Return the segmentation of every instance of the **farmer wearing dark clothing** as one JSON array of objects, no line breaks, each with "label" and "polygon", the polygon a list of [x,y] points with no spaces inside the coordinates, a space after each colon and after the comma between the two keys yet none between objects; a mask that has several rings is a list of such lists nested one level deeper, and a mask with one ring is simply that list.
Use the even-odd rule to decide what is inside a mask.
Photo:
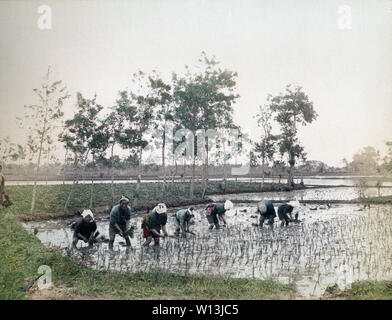
[{"label": "farmer wearing dark clothing", "polygon": [[174,223],[176,227],[176,229],[175,234],[179,235],[180,229],[184,235],[185,232],[189,232],[189,223],[192,217],[194,217],[193,213],[194,209],[195,208],[191,207],[187,209],[182,209],[176,212],[174,219]]},{"label": "farmer wearing dark clothing", "polygon": [[298,220],[298,212],[297,212],[300,205],[298,201],[290,201],[289,203],[280,205],[278,208],[278,214],[279,218],[282,222],[281,225],[283,226],[284,224],[288,225],[290,224],[288,223],[293,221],[292,215],[294,211],[296,212],[295,216],[295,220]]},{"label": "farmer wearing dark clothing", "polygon": [[283,204],[278,207],[278,214],[279,218],[282,222],[282,227],[285,223],[287,227],[292,218],[291,217],[292,212],[294,208],[291,205],[287,204]]},{"label": "farmer wearing dark clothing", "polygon": [[276,216],[276,212],[273,205],[272,201],[268,200],[264,200],[259,202],[257,206],[257,210],[260,214],[259,223],[260,221],[260,227],[262,227],[264,223],[265,220],[268,220],[268,223],[271,227],[272,229],[274,223],[274,219]]},{"label": "farmer wearing dark clothing", "polygon": [[124,238],[127,246],[131,246],[130,238],[127,234],[128,229],[131,216],[131,208],[128,206],[129,202],[128,198],[122,197],[119,202],[119,204],[113,207],[110,214],[109,233],[109,249],[112,251],[116,233]]},{"label": "farmer wearing dark clothing", "polygon": [[214,225],[216,229],[220,229],[219,220],[221,220],[225,226],[226,225],[227,225],[225,217],[225,212],[232,209],[233,208],[233,204],[230,200],[226,200],[225,203],[221,203],[213,204],[208,205],[206,209],[206,216],[209,223],[210,224],[209,229],[213,229]]},{"label": "farmer wearing dark clothing", "polygon": [[[151,242],[153,238],[156,246],[160,245],[159,244],[159,238],[169,236],[166,229],[167,217],[167,209],[165,203],[160,203],[153,209],[151,213],[144,216],[142,220],[143,237],[147,239],[143,245],[144,246],[148,246]],[[163,232],[163,236],[160,232],[161,228]]]},{"label": "farmer wearing dark clothing", "polygon": [[220,228],[218,219],[216,215],[215,204],[210,204],[206,207],[205,211],[206,217],[209,224],[210,224],[209,229],[213,229],[213,228],[215,224],[216,229],[218,229]]},{"label": "farmer wearing dark clothing", "polygon": [[82,240],[89,243],[89,246],[92,246],[94,239],[98,236],[99,232],[97,231],[97,227],[93,214],[90,210],[84,210],[81,217],[72,227],[74,230],[74,232],[72,244],[75,248],[79,240]]}]

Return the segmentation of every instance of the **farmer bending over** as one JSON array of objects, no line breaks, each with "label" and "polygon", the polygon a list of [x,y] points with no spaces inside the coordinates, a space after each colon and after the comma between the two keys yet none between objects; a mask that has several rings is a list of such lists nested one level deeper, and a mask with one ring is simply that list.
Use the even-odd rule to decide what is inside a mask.
[{"label": "farmer bending over", "polygon": [[84,210],[81,215],[83,216],[72,226],[74,230],[72,245],[75,249],[79,240],[82,240],[87,243],[87,241],[90,247],[91,247],[95,238],[100,234],[97,230],[97,227],[93,214],[90,210]]},{"label": "farmer bending over", "polygon": [[230,200],[226,200],[224,204],[223,203],[211,204],[207,206],[206,211],[206,216],[209,223],[210,224],[209,229],[213,229],[214,225],[215,225],[216,230],[220,228],[219,221],[220,219],[226,227],[227,223],[225,217],[225,212],[232,209],[233,208],[233,204]]},{"label": "farmer bending over", "polygon": [[260,214],[259,223],[260,221],[260,227],[263,227],[264,221],[268,219],[268,223],[273,229],[274,219],[276,216],[276,212],[273,205],[272,201],[268,200],[262,200],[264,201],[260,201],[257,205],[257,210]]},{"label": "farmer bending over", "polygon": [[[166,229],[167,215],[167,209],[165,203],[160,203],[154,208],[150,214],[147,214],[143,217],[142,222],[143,236],[146,240],[143,246],[148,246],[151,242],[154,237],[154,242],[157,247],[159,244],[159,238],[169,236]],[[161,228],[164,234],[162,235],[160,232]]]},{"label": "farmer bending over", "polygon": [[176,212],[174,219],[174,223],[176,227],[176,229],[175,234],[178,235],[180,231],[180,229],[183,234],[185,234],[185,232],[189,232],[189,224],[190,220],[194,217],[193,213],[194,209],[195,208],[191,207],[187,209],[182,209]]},{"label": "farmer bending over", "polygon": [[131,216],[131,209],[129,205],[129,199],[123,196],[120,200],[118,205],[114,206],[110,212],[109,235],[109,249],[113,251],[113,246],[116,234],[118,234],[124,238],[127,246],[131,246],[130,238],[126,233],[128,229]]},{"label": "farmer bending over", "polygon": [[[298,217],[299,213],[298,213],[300,206],[300,204],[298,200],[294,200],[296,201],[290,201],[289,203],[280,205],[278,208],[278,213],[279,219],[283,222],[281,223],[282,227],[285,223],[287,227],[288,226],[290,222],[294,221],[298,221]],[[292,215],[294,212],[295,214],[295,220],[293,220]]]}]

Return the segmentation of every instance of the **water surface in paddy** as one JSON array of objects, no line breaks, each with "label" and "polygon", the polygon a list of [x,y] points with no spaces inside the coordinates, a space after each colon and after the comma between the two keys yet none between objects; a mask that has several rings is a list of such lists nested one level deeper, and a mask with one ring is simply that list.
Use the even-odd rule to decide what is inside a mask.
[{"label": "water surface in paddy", "polygon": [[[222,201],[226,199],[237,200],[261,200],[265,199],[276,200],[290,200],[294,199],[303,200],[351,200],[359,198],[359,189],[355,187],[340,187],[336,188],[321,188],[298,190],[287,192],[273,192],[251,193],[245,193],[225,195],[213,195],[208,196],[215,201]],[[363,189],[364,196],[367,197],[388,196],[392,196],[392,188],[382,188],[378,189],[374,187]]]},{"label": "water surface in paddy", "polygon": [[[36,227],[38,231],[37,236],[45,245],[59,248],[66,254],[92,268],[116,270],[128,272],[142,271],[157,268],[183,274],[203,274],[277,280],[286,283],[294,283],[301,294],[308,297],[322,295],[328,285],[338,284],[340,288],[349,287],[352,282],[358,280],[392,280],[392,214],[390,206],[374,205],[368,210],[358,205],[341,205],[333,204],[330,208],[314,210],[317,206],[304,205],[300,215],[300,223],[292,224],[288,227],[282,227],[276,217],[273,231],[268,227],[260,228],[254,225],[258,219],[254,204],[240,203],[227,213],[228,227],[217,230],[208,231],[206,219],[203,213],[204,205],[195,206],[197,211],[191,230],[195,232],[196,236],[188,234],[186,238],[178,238],[170,237],[163,240],[159,248],[152,247],[142,248],[143,239],[139,216],[132,218],[131,223],[136,225],[135,235],[132,241],[132,249],[128,251],[124,248],[120,237],[116,238],[114,254],[107,251],[107,243],[100,243],[90,250],[82,242],[78,244],[84,248],[75,251],[69,250],[72,237],[72,231],[69,226],[73,220],[62,220],[28,223],[24,225],[30,232]],[[108,217],[100,217],[97,222],[99,231],[108,238]],[[177,210],[173,208],[169,210],[168,228],[169,234],[173,234],[174,227],[172,214]],[[342,188],[323,189],[320,198],[332,198],[328,191],[337,194]],[[245,195],[241,194],[234,197],[240,199]],[[275,193],[269,198],[281,196]],[[288,193],[284,193],[284,199],[288,199]],[[312,193],[317,190],[304,190]],[[307,192],[304,197],[311,197]]]}]

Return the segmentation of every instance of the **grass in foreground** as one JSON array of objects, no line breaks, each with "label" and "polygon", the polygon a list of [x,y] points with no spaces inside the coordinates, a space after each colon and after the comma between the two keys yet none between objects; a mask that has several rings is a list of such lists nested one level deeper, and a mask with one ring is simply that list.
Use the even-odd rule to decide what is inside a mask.
[{"label": "grass in foreground", "polygon": [[182,276],[168,273],[158,270],[144,274],[130,274],[93,270],[82,266],[57,252],[45,248],[37,238],[29,234],[20,226],[16,223],[10,208],[0,210],[0,299],[26,299],[25,293],[20,291],[20,287],[25,287],[28,281],[36,277],[39,265],[49,265],[52,270],[52,280],[56,286],[69,287],[66,298],[78,298],[82,297],[106,299],[160,299],[164,298],[181,299],[266,299],[292,298],[296,292],[293,286],[275,282],[250,279],[229,279],[216,277],[198,276]]},{"label": "grass in foreground", "polygon": [[360,200],[365,203],[382,204],[392,204],[392,196],[381,196],[379,197],[368,197]]},{"label": "grass in foreground", "polygon": [[347,299],[358,300],[392,300],[392,281],[373,282],[367,281],[362,281],[353,283],[351,289],[345,291],[341,294]]}]

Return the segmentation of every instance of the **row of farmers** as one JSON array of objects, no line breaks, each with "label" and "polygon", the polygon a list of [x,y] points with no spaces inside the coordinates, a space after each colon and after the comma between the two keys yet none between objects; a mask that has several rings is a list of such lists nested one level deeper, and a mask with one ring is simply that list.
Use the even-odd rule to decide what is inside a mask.
[{"label": "row of farmers", "polygon": [[[109,249],[112,250],[116,235],[118,235],[125,239],[126,246],[131,246],[130,236],[133,237],[134,226],[130,226],[130,222],[132,211],[129,203],[129,199],[123,196],[115,206],[110,210],[109,229]],[[145,240],[142,246],[148,246],[154,240],[155,245],[159,245],[160,238],[169,236],[166,227],[168,218],[166,204],[160,203],[154,207],[152,211],[144,215],[141,220],[141,226]],[[72,244],[75,248],[79,240],[86,242],[91,246],[97,241],[99,234],[92,210],[88,209],[82,212],[82,216],[77,222],[72,225],[74,231]],[[226,212],[233,209],[234,205],[229,199],[222,203],[211,203],[205,209],[205,214],[210,230],[223,227],[227,227]],[[192,207],[178,210],[173,216],[173,220],[176,228],[173,236],[179,236],[180,234],[193,233],[189,228],[192,218],[194,218],[195,209]],[[289,226],[289,222],[298,221],[298,217],[300,208],[300,203],[297,200],[282,204],[278,208],[278,216],[283,225]],[[256,212],[259,212],[259,226],[263,227],[265,221],[272,229],[277,215],[271,200],[262,200],[257,205]]]}]

